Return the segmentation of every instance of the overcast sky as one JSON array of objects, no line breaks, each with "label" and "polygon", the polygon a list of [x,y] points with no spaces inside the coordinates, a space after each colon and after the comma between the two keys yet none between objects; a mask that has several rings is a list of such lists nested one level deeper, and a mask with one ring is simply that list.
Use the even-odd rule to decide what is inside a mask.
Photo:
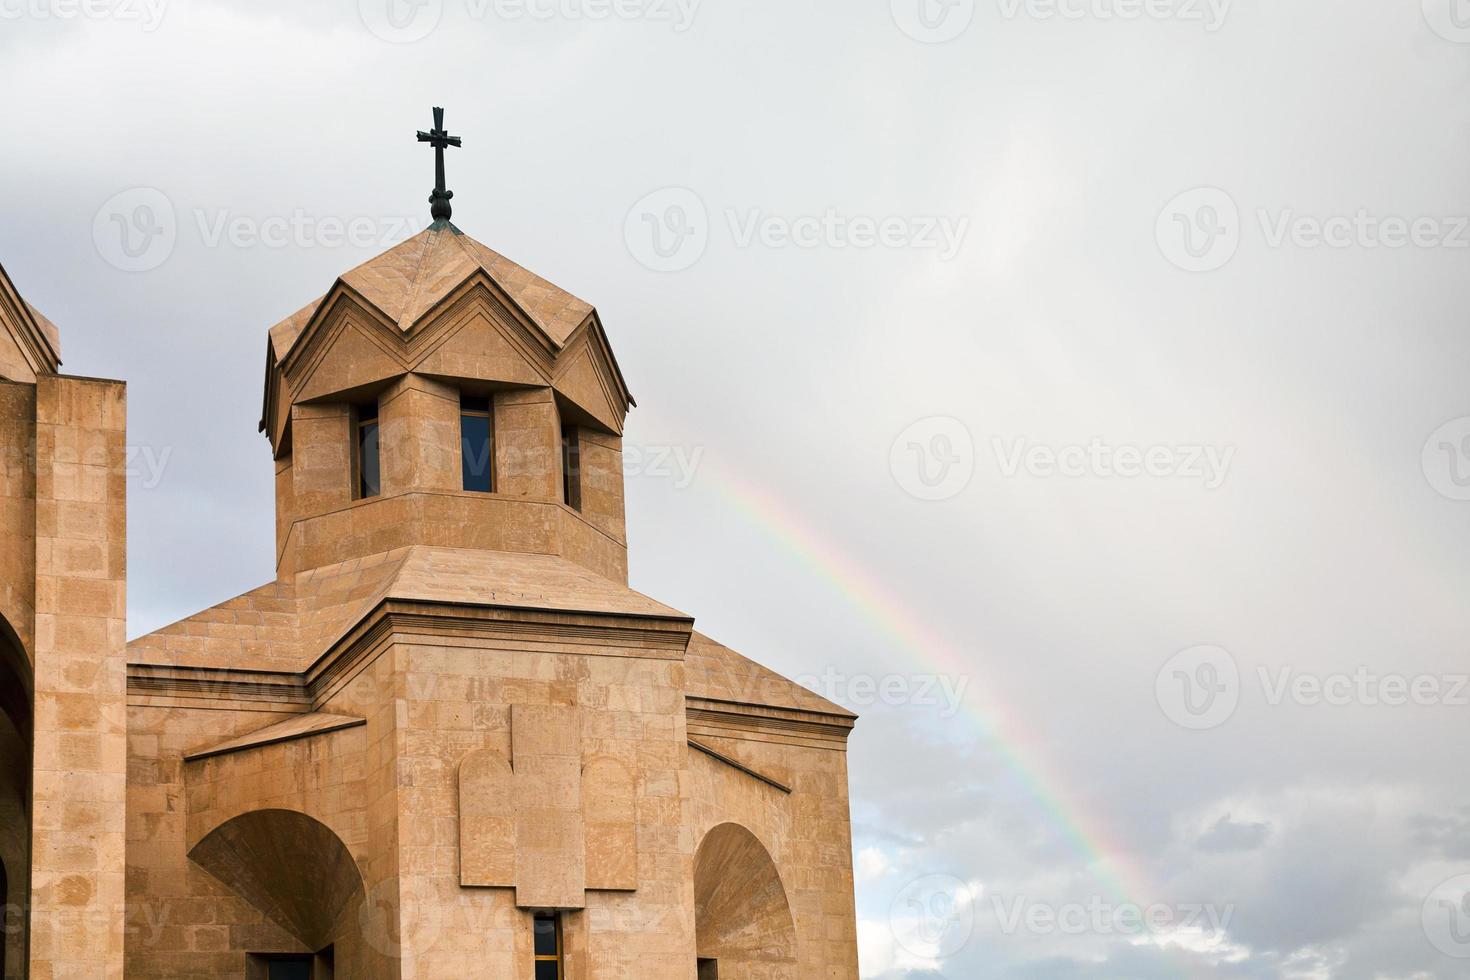
[{"label": "overcast sky", "polygon": [[1470,481],[1470,5],[1463,0],[549,0],[241,0],[0,0],[0,258],[26,296],[62,327],[66,371],[130,382],[130,635],[139,635],[272,577],[272,463],[257,424],[267,328],[326,290],[337,275],[425,225],[433,155],[413,141],[437,104],[466,144],[449,159],[457,225],[598,307],[639,405],[629,421],[632,585],[696,616],[703,631],[863,712],[850,752],[864,978],[1462,978],[1470,961],[1469,667]]}]

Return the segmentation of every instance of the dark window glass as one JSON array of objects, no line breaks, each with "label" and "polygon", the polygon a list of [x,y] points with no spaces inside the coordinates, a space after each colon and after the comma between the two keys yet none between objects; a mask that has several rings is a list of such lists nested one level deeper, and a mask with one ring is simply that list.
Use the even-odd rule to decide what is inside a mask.
[{"label": "dark window glass", "polygon": [[573,427],[567,427],[562,430],[563,482],[563,499],[566,504],[577,509],[581,509],[580,450],[580,445],[577,430]]},{"label": "dark window glass", "polygon": [[267,970],[267,980],[311,980],[312,963],[310,958],[292,958],[290,959],[276,959],[269,962]]},{"label": "dark window glass", "polygon": [[358,496],[362,498],[377,496],[381,491],[379,429],[377,417],[377,408],[375,404],[371,406],[364,406],[358,410],[357,430]]},{"label": "dark window glass", "polygon": [[461,417],[463,488],[468,491],[489,492],[493,491],[492,466],[493,451],[492,424],[489,399],[464,396],[462,400]]},{"label": "dark window glass", "polygon": [[535,980],[563,980],[562,938],[560,917],[554,914],[541,913],[534,917],[534,972]]},{"label": "dark window glass", "polygon": [[534,929],[534,952],[537,957],[544,956],[556,956],[558,952],[555,918],[547,915],[538,915],[535,920]]}]

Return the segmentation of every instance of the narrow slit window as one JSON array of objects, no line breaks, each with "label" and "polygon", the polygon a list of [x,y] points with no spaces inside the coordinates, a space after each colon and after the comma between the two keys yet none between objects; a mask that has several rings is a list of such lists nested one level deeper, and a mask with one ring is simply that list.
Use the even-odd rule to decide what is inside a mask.
[{"label": "narrow slit window", "polygon": [[464,395],[461,399],[461,430],[463,490],[489,493],[494,491],[493,466],[493,422],[489,398]]},{"label": "narrow slit window", "polygon": [[357,408],[355,415],[355,451],[357,475],[357,498],[375,497],[381,493],[381,473],[378,408],[374,402]]},{"label": "narrow slit window", "polygon": [[563,428],[561,436],[562,452],[563,490],[563,500],[568,506],[580,510],[582,502],[581,495],[580,444],[578,433],[575,427],[568,426]]},{"label": "narrow slit window", "polygon": [[562,923],[560,915],[549,913],[537,913],[534,919],[534,980],[564,980],[565,975],[564,970]]}]

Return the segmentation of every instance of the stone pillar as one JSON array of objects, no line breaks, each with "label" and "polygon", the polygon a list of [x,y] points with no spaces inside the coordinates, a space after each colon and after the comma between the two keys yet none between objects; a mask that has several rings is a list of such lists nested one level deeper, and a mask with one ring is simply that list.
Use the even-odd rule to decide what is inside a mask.
[{"label": "stone pillar", "polygon": [[494,399],[494,432],[497,484],[497,493],[558,501],[561,497],[560,427],[558,411],[550,388],[497,392]]},{"label": "stone pillar", "polygon": [[37,980],[120,980],[123,974],[126,783],[127,771],[125,641],[125,387],[119,383],[43,375],[37,382],[37,496],[32,873],[30,975]]},{"label": "stone pillar", "polygon": [[291,528],[295,518],[295,506],[292,457],[289,453],[276,461],[275,495],[276,517],[276,555],[278,567],[282,564]]},{"label": "stone pillar", "polygon": [[580,428],[579,433],[580,451],[581,513],[587,521],[620,543],[626,544],[622,439],[590,428]]},{"label": "stone pillar", "polygon": [[16,634],[27,657],[31,655],[33,646],[35,557],[34,440],[35,386],[27,384],[0,381],[0,615]]},{"label": "stone pillar", "polygon": [[455,387],[427,378],[410,374],[400,379],[380,399],[380,446],[383,494],[387,496],[414,491],[457,491],[462,489],[460,415],[459,391]]},{"label": "stone pillar", "polygon": [[292,481],[295,503],[295,519],[320,515],[347,505],[353,498],[352,438],[350,408],[344,404],[292,406]]}]

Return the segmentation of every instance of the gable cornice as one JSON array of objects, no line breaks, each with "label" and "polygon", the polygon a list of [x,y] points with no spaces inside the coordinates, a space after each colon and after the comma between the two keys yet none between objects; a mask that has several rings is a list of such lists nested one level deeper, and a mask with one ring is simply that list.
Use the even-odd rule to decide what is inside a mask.
[{"label": "gable cornice", "polygon": [[149,664],[129,664],[127,676],[129,702],[138,705],[211,707],[237,709],[243,704],[287,712],[317,711],[396,642],[429,643],[460,647],[476,652],[538,652],[682,661],[693,629],[692,618],[584,612],[501,605],[476,605],[385,599],[371,609],[303,671],[297,673],[226,668],[203,668]]},{"label": "gable cornice", "polygon": [[56,374],[61,364],[60,356],[4,268],[0,264],[0,319],[10,326],[20,348],[32,371],[38,374]]}]

